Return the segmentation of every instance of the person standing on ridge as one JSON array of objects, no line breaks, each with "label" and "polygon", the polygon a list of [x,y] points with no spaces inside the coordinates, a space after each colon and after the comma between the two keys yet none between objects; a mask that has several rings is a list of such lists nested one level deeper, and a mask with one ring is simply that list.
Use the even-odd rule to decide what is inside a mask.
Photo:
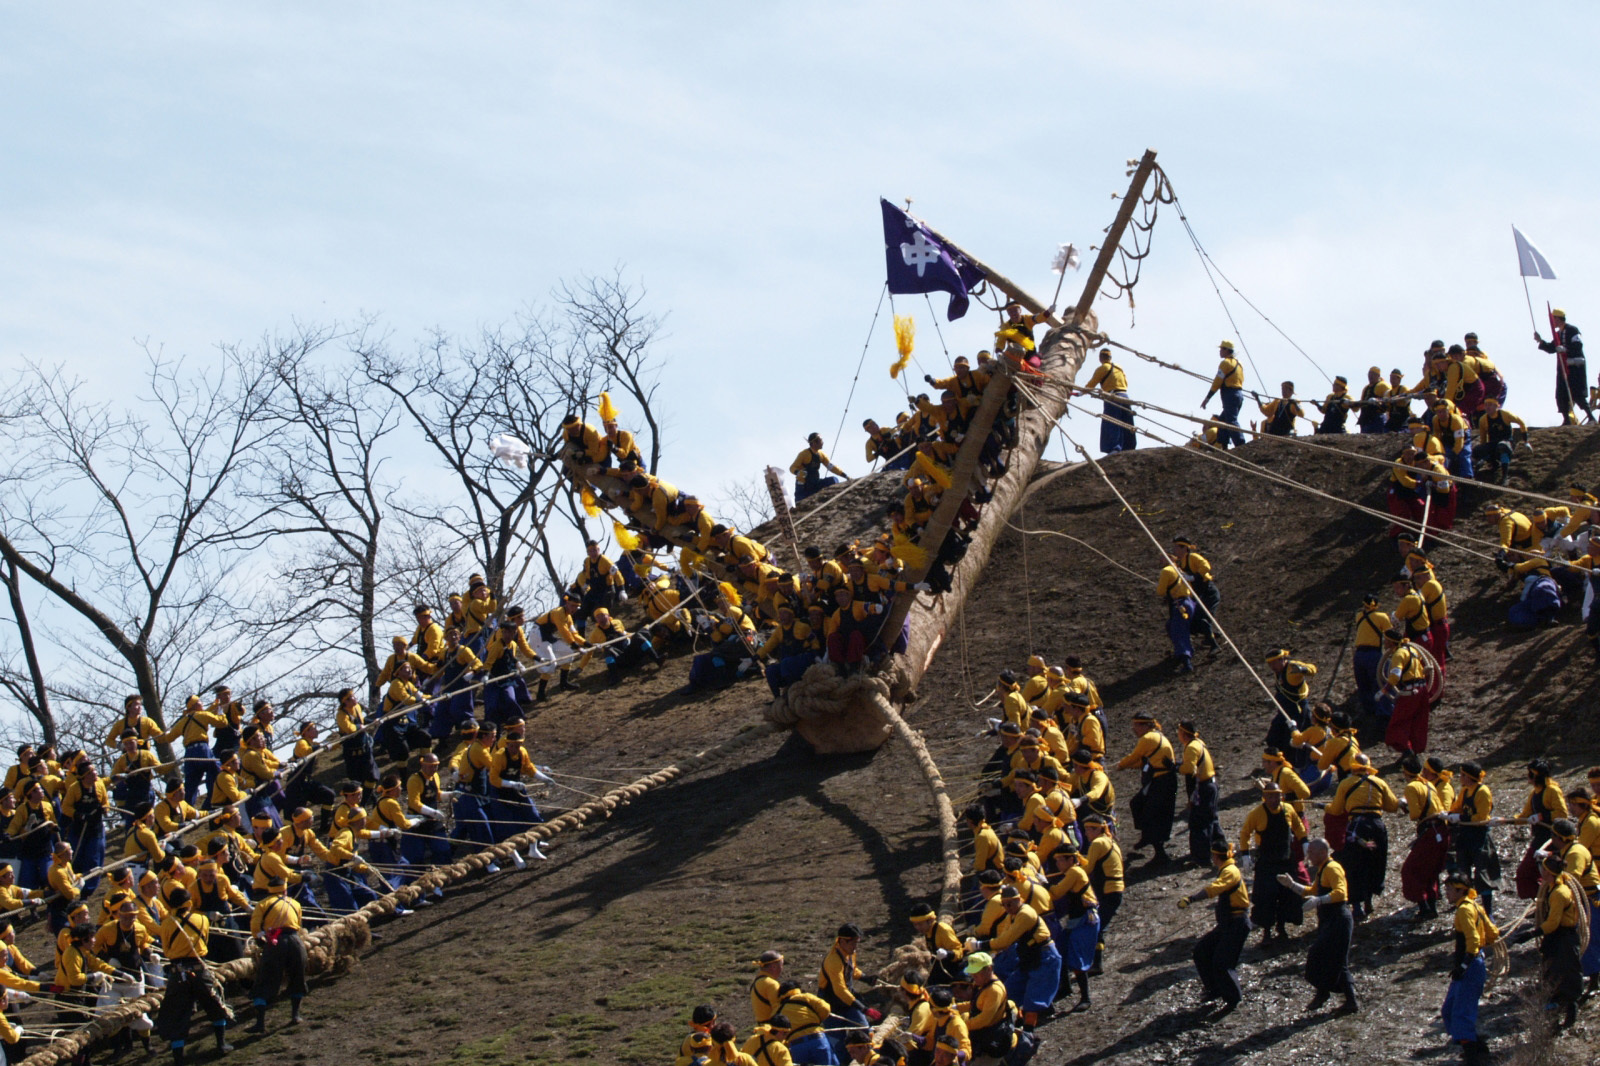
[{"label": "person standing on ridge", "polygon": [[1552,339],[1547,343],[1536,330],[1533,337],[1541,351],[1556,354],[1558,361],[1556,390],[1556,404],[1565,425],[1577,424],[1574,406],[1583,408],[1586,422],[1595,422],[1588,396],[1586,365],[1582,338],[1578,328],[1567,323],[1565,310],[1557,308],[1551,311]]},{"label": "person standing on ridge", "polygon": [[1244,377],[1242,366],[1234,355],[1235,346],[1231,340],[1222,340],[1220,344],[1220,364],[1216,375],[1201,405],[1204,410],[1213,395],[1221,394],[1222,408],[1218,421],[1233,428],[1221,428],[1217,436],[1217,445],[1222,448],[1243,446],[1245,438],[1239,426],[1238,416],[1242,408]]},{"label": "person standing on ridge", "polygon": [[823,440],[820,434],[813,432],[807,438],[807,447],[796,456],[789,469],[796,479],[794,498],[797,504],[822,489],[840,483],[838,478],[822,476],[821,472],[824,467],[848,481],[848,475],[831,461],[823,450]]}]

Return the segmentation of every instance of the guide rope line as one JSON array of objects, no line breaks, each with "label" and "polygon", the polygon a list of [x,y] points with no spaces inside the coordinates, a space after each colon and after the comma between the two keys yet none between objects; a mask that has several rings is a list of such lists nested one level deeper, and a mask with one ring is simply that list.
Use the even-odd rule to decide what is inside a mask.
[{"label": "guide rope line", "polygon": [[1451,531],[1446,531],[1349,500],[1257,465],[1207,443],[1203,448],[1194,448],[1168,440],[1145,427],[1132,424],[1094,412],[1068,401],[1068,407],[1095,418],[1100,418],[1144,436],[1162,445],[1195,452],[1229,467],[1327,500],[1394,524],[1421,535],[1424,528],[1435,538],[1461,551],[1494,562],[1494,556],[1466,546],[1476,544],[1498,549],[1499,543]]},{"label": "guide rope line", "polygon": [[[1477,487],[1482,490],[1517,496],[1563,507],[1571,507],[1573,502],[1544,494],[1440,472],[1426,471],[1431,478]],[[1290,442],[1302,447],[1333,454],[1392,469],[1396,465],[1395,461],[1314,443],[1306,438],[1294,436],[1281,437],[1255,432],[1255,438]],[[1207,427],[1230,428],[1242,428],[1219,420],[1200,417],[1162,407],[1153,403],[1124,397],[1113,397],[1117,404],[1144,408]],[[1103,399],[1110,398],[1103,392],[1072,386],[1072,394],[1092,396]],[[1030,383],[1030,387],[1042,389],[1061,388],[1058,384],[1048,381]],[[1093,418],[1104,418],[1103,414],[1091,413]]]},{"label": "guide rope line", "polygon": [[[1331,385],[1333,380],[1315,359],[1268,316],[1255,305],[1222,271],[1202,245],[1189,222],[1186,214],[1174,191],[1173,203],[1210,279],[1212,268],[1242,301],[1309,362]],[[1237,332],[1237,325],[1223,300],[1224,309]],[[1245,345],[1241,336],[1240,341],[1241,348]],[[1222,300],[1219,288],[1216,295]],[[1254,370],[1255,365],[1251,357],[1251,365]],[[1258,382],[1261,376],[1257,370]],[[1261,382],[1264,391],[1265,383]],[[1249,353],[1246,347],[1247,358]]]},{"label": "guide rope line", "polygon": [[[1165,564],[1170,561],[1167,552],[1139,514],[1127,500],[1097,460],[1069,434],[1059,418],[1053,421],[1065,437],[1099,476],[1132,516],[1155,548]],[[1279,708],[1274,692],[1262,679],[1214,614],[1197,597],[1191,601],[1208,618],[1214,629],[1223,639],[1260,687],[1275,710]],[[1041,407],[1027,384],[1019,381],[1018,387],[1036,407]]]},{"label": "guide rope line", "polygon": [[887,280],[880,293],[880,297],[871,322],[867,336],[847,397],[833,444],[832,451],[837,451],[839,439],[853,399],[853,395],[875,330],[876,323],[880,316],[884,300],[888,295],[888,285]]}]

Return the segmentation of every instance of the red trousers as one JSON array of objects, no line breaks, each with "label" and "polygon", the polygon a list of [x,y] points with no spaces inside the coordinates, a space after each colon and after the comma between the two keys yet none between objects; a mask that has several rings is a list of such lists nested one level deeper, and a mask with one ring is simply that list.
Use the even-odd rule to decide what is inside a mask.
[{"label": "red trousers", "polygon": [[828,658],[833,662],[848,665],[853,665],[860,662],[865,654],[866,642],[864,633],[858,629],[847,633],[840,629],[827,638]]},{"label": "red trousers", "polygon": [[1385,735],[1385,743],[1397,752],[1407,752],[1420,753],[1426,750],[1430,707],[1426,691],[1419,691],[1399,697],[1395,700],[1394,710]]},{"label": "red trousers", "polygon": [[1429,633],[1428,649],[1440,665],[1442,671],[1443,665],[1449,657],[1449,645],[1451,629],[1448,618],[1434,623],[1430,628]]},{"label": "red trousers", "polygon": [[1540,884],[1540,877],[1538,863],[1534,856],[1537,849],[1536,845],[1530,845],[1518,866],[1515,875],[1517,897],[1523,899],[1536,899]]},{"label": "red trousers", "polygon": [[1336,853],[1344,848],[1346,840],[1346,831],[1348,823],[1348,815],[1340,814],[1324,814],[1324,836],[1328,840],[1331,851]]},{"label": "red trousers", "polygon": [[1441,896],[1438,881],[1447,859],[1449,838],[1443,827],[1432,823],[1422,829],[1402,865],[1401,872],[1402,894],[1406,900],[1416,903],[1435,901]]}]

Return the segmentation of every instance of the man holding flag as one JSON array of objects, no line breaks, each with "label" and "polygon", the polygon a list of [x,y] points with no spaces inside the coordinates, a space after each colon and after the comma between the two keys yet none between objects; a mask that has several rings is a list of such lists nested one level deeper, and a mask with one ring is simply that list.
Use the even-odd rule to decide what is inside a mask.
[{"label": "man holding flag", "polygon": [[1573,409],[1576,405],[1584,410],[1587,423],[1596,421],[1588,400],[1587,374],[1582,339],[1578,328],[1567,323],[1565,311],[1558,308],[1549,312],[1552,336],[1547,343],[1537,331],[1533,334],[1540,350],[1558,355],[1556,402],[1565,424],[1576,424],[1577,420]]},{"label": "man holding flag", "polygon": [[[1584,409],[1587,422],[1593,423],[1595,418],[1589,402],[1586,367],[1581,337],[1577,328],[1567,324],[1565,311],[1560,308],[1548,311],[1552,336],[1549,342],[1544,341],[1535,322],[1534,338],[1540,350],[1557,355],[1556,404],[1565,424],[1576,424],[1575,406]],[[1536,277],[1546,280],[1556,280],[1557,276],[1549,262],[1537,248],[1513,225],[1513,234],[1530,315],[1530,321],[1534,319],[1530,294],[1527,290],[1527,278]]]}]

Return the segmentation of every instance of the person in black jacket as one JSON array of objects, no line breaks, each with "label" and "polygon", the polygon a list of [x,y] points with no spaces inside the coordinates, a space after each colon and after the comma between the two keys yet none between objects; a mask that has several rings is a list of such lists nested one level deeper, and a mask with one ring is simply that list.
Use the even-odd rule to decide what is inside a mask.
[{"label": "person in black jacket", "polygon": [[1585,357],[1579,328],[1567,323],[1564,310],[1556,309],[1551,312],[1552,329],[1556,331],[1547,343],[1536,330],[1534,336],[1540,350],[1558,355],[1558,368],[1556,390],[1556,402],[1565,424],[1576,424],[1577,420],[1573,410],[1574,406],[1583,408],[1588,423],[1596,421],[1589,402]]}]

